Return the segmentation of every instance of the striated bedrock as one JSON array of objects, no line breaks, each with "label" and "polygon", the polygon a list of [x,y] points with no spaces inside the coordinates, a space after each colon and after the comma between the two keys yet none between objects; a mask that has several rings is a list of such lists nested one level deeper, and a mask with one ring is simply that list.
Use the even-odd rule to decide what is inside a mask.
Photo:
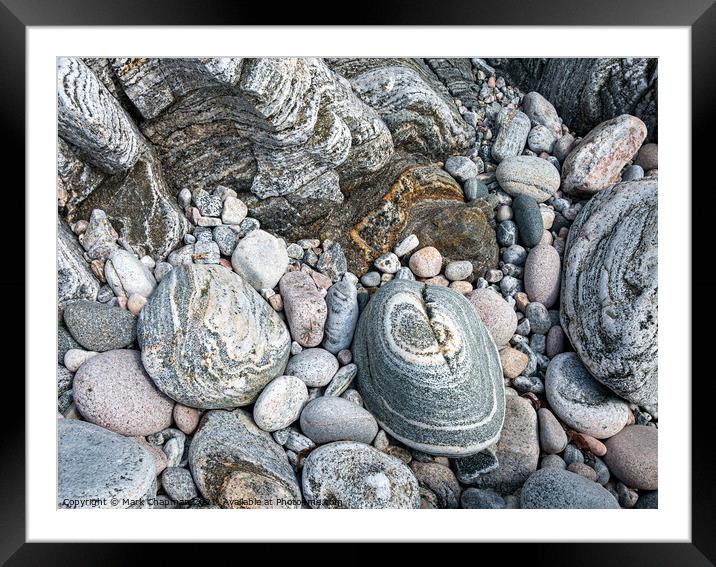
[{"label": "striated bedrock", "polygon": [[175,400],[187,406],[201,408],[228,408],[247,405],[255,401],[263,387],[283,372],[289,358],[290,338],[288,331],[276,312],[240,276],[221,266],[190,264],[176,267],[163,279],[141,312],[138,323],[138,340],[145,368],[160,390]]},{"label": "striated bedrock", "polygon": [[71,146],[61,138],[57,137],[57,180],[58,190],[65,191],[64,205],[67,212],[71,213],[75,206],[82,201],[104,181],[106,175],[96,168],[78,158]]},{"label": "striated bedrock", "polygon": [[658,232],[657,216],[658,184],[657,177],[620,183],[595,195],[580,212],[570,230],[564,257],[560,313],[562,326],[583,363],[594,377],[622,397],[655,413],[657,409],[657,342],[658,282],[657,278]]},{"label": "striated bedrock", "polygon": [[177,204],[176,199],[164,180],[161,166],[151,150],[146,150],[140,158],[126,174],[120,174],[109,177],[82,202],[72,213],[71,220],[88,219],[94,209],[102,209],[115,229],[140,255],[149,255],[157,259],[163,259],[177,246],[188,229],[188,222]]},{"label": "striated bedrock", "polygon": [[301,492],[296,478],[282,447],[275,442],[270,434],[258,428],[249,414],[239,408],[233,411],[211,410],[204,415],[190,445],[188,459],[193,478],[202,495],[213,504],[223,508],[301,508]]},{"label": "striated bedrock", "polygon": [[325,220],[320,228],[321,237],[339,241],[345,253],[349,269],[355,273],[364,273],[376,258],[391,250],[399,235],[413,216],[417,218],[429,218],[450,203],[464,203],[463,190],[452,177],[436,165],[423,163],[414,157],[397,152],[383,170],[358,182],[344,187],[347,196],[343,205],[335,210],[331,216]]},{"label": "striated bedrock", "polygon": [[70,300],[85,299],[95,301],[100,285],[84,258],[84,252],[75,235],[65,221],[58,217],[57,224],[58,239],[57,244],[57,285],[58,303],[62,304]]},{"label": "striated bedrock", "polygon": [[445,86],[453,97],[459,99],[463,105],[469,108],[479,108],[479,100],[480,86],[476,80],[476,75],[471,62],[470,58],[431,58],[426,60],[426,63],[437,76]]},{"label": "striated bedrock", "polygon": [[595,126],[604,121],[625,113],[639,117],[648,126],[648,141],[657,141],[658,63],[657,58],[596,58],[524,59],[515,58],[511,59],[488,59],[491,65],[495,66],[499,73],[506,73],[526,92],[532,90],[538,91],[555,106],[565,124],[580,135],[584,135]]},{"label": "striated bedrock", "polygon": [[57,66],[58,133],[62,138],[76,147],[89,162],[106,173],[115,174],[128,170],[137,160],[145,144],[131,119],[120,104],[80,58],[58,58]]},{"label": "striated bedrock", "polygon": [[452,289],[405,280],[395,280],[380,289],[370,300],[360,317],[353,344],[354,360],[358,367],[357,385],[366,405],[386,432],[408,446],[432,454],[455,457],[477,453],[495,442],[499,437],[505,413],[505,395],[499,355],[492,338],[467,299]]},{"label": "striated bedrock", "polygon": [[342,58],[327,60],[330,67],[337,73],[349,79],[353,89],[360,99],[377,112],[390,130],[394,145],[398,148],[436,159],[444,158],[449,155],[461,155],[469,147],[475,136],[474,129],[465,122],[459,112],[450,93],[438,77],[422,59],[368,58],[354,59]]}]

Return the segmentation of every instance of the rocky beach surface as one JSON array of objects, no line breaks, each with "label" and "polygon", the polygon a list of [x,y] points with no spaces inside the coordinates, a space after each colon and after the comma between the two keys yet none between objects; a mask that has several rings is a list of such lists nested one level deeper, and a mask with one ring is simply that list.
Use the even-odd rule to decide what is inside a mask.
[{"label": "rocky beach surface", "polygon": [[658,506],[658,150],[655,59],[328,59],[310,58],[98,59],[60,58],[57,64],[58,110],[57,202],[58,344],[57,368],[58,508],[652,508]]}]

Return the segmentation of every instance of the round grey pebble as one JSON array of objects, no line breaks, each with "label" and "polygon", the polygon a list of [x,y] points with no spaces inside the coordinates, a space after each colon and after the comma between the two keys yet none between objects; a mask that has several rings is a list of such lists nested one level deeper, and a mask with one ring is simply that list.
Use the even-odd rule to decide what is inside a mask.
[{"label": "round grey pebble", "polygon": [[540,468],[555,468],[563,470],[567,469],[567,465],[563,458],[556,454],[548,454],[543,456],[540,462]]},{"label": "round grey pebble", "polygon": [[75,340],[85,349],[97,352],[103,352],[123,348],[132,344],[136,338],[137,318],[125,309],[87,300],[81,300],[67,304],[64,313],[65,324]]},{"label": "round grey pebble", "polygon": [[555,468],[543,468],[532,474],[522,487],[521,496],[521,507],[527,509],[614,509],[619,508],[619,504],[609,492],[600,485],[582,476],[568,471]]},{"label": "round grey pebble", "polygon": [[503,247],[508,247],[516,244],[518,236],[518,229],[516,223],[510,220],[507,220],[500,223],[497,228],[496,237],[498,244]]},{"label": "round grey pebble", "polygon": [[502,258],[504,262],[518,266],[524,266],[525,262],[527,258],[527,253],[526,249],[519,245],[515,244],[505,248],[502,252]]},{"label": "round grey pebble", "polygon": [[379,272],[373,271],[369,271],[363,275],[360,279],[361,283],[366,287],[378,287],[381,281],[381,276]]},{"label": "round grey pebble", "polygon": [[530,323],[530,327],[534,333],[546,335],[552,326],[552,322],[547,308],[539,302],[533,301],[528,304],[525,310],[525,314]]},{"label": "round grey pebble", "polygon": [[467,279],[472,275],[473,267],[472,262],[465,260],[461,261],[452,261],[447,264],[444,273],[446,278],[451,281],[459,281]]},{"label": "round grey pebble", "polygon": [[285,371],[286,374],[298,377],[310,387],[323,387],[328,384],[339,369],[339,365],[338,361],[334,355],[326,350],[321,348],[309,348],[302,351],[290,359]]},{"label": "round grey pebble", "polygon": [[169,498],[176,502],[185,503],[197,497],[197,490],[190,472],[187,469],[179,467],[168,467],[163,472],[161,478],[163,487]]},{"label": "round grey pebble", "polygon": [[506,508],[505,499],[492,489],[480,489],[471,487],[463,491],[460,500],[462,509],[502,509]]},{"label": "round grey pebble", "polygon": [[368,411],[349,401],[339,397],[331,396],[323,396],[308,403],[301,413],[300,420],[301,428],[304,434],[317,444],[323,444],[338,441],[354,441],[368,444],[372,442],[376,435],[379,428],[375,419]]},{"label": "round grey pebble", "polygon": [[302,409],[308,400],[308,391],[305,383],[297,377],[288,375],[277,377],[265,387],[254,404],[253,415],[256,425],[265,431],[271,432],[285,428],[298,419]]},{"label": "round grey pebble", "polygon": [[568,442],[566,433],[558,421],[549,409],[545,408],[541,408],[538,412],[540,440],[540,444],[544,452],[550,454],[561,453],[565,448]]}]

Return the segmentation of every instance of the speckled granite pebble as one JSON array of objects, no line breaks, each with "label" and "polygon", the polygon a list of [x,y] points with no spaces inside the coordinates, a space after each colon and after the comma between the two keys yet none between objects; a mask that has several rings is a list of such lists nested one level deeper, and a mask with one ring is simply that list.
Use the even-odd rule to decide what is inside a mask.
[{"label": "speckled granite pebble", "polygon": [[67,304],[64,313],[64,321],[75,340],[87,350],[102,352],[126,347],[132,344],[136,338],[136,317],[126,310],[101,303],[83,300]]}]

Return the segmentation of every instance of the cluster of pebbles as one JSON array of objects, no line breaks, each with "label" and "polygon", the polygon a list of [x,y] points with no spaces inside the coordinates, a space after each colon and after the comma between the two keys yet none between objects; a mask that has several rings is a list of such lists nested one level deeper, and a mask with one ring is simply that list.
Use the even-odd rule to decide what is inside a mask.
[{"label": "cluster of pebbles", "polygon": [[239,508],[651,508],[657,505],[657,146],[643,143],[648,133],[641,119],[625,114],[601,123],[580,139],[565,126],[554,107],[536,91],[524,95],[481,60],[475,60],[479,105],[470,108],[457,104],[461,117],[477,131],[474,143],[464,155],[449,156],[440,166],[463,188],[465,202],[484,201],[500,252],[497,266],[478,273],[470,258],[445,258],[437,242],[427,245],[414,233],[400,239],[364,273],[352,273],[340,242],[315,238],[290,242],[263,228],[239,194],[228,186],[180,191],[176,201],[188,220],[181,244],[160,261],[138,253],[114,228],[102,208],[70,224],[79,251],[60,248],[64,268],[84,262],[99,283],[93,299],[74,298],[62,304],[58,341],[59,507]]}]

